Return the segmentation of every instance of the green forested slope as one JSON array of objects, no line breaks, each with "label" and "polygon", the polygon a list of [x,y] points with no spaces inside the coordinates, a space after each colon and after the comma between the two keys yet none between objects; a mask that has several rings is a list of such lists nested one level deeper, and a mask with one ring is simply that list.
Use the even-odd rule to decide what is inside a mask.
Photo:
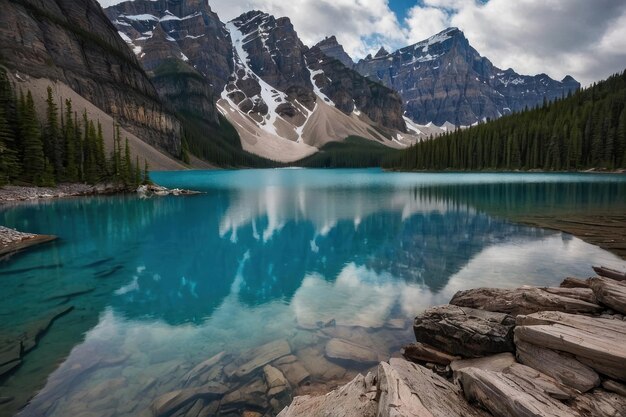
[{"label": "green forested slope", "polygon": [[408,149],[398,156],[386,161],[384,167],[407,170],[438,170],[447,169],[470,170],[527,170],[531,169],[552,170],[573,170],[591,168],[626,168],[626,71],[553,103],[545,103],[541,107],[504,117],[463,130],[459,130],[429,141],[422,142]]}]

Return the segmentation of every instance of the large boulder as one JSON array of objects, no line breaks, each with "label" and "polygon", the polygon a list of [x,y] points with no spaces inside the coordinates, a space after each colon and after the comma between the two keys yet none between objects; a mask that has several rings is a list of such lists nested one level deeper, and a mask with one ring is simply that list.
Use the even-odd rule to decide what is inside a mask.
[{"label": "large boulder", "polygon": [[383,362],[379,365],[378,374],[379,401],[377,417],[411,416],[448,417],[480,417],[488,415],[480,410],[471,406],[464,398],[458,387],[427,369],[419,365],[400,359],[392,359],[387,363]]},{"label": "large boulder", "polygon": [[587,365],[602,374],[621,380],[626,382],[626,327],[626,321],[591,317],[557,312],[544,312],[517,317],[517,326],[514,331],[516,343],[523,342],[528,343],[548,349],[569,353],[575,356],[577,360]]},{"label": "large boulder", "polygon": [[514,318],[506,314],[450,305],[445,305],[431,308],[415,318],[414,327],[416,341],[430,345],[449,354],[467,357],[480,357],[502,352],[514,352],[513,336]]},{"label": "large boulder", "polygon": [[533,387],[532,382],[511,373],[489,371],[476,368],[465,368],[458,371],[459,379],[466,398],[470,401],[479,403],[488,410],[496,417],[557,417],[568,416],[572,417],[580,415],[547,393],[543,387]]},{"label": "large boulder", "polygon": [[598,313],[602,311],[602,307],[590,301],[594,300],[592,291],[588,289],[567,290],[562,288],[544,289],[532,287],[523,287],[514,289],[480,288],[457,292],[451,300],[450,304],[464,307],[468,307],[514,315],[527,314],[543,311],[560,311],[572,313]]},{"label": "large boulder", "polygon": [[520,362],[556,379],[566,385],[582,392],[588,391],[598,386],[601,382],[598,374],[588,366],[583,364],[571,355],[549,349],[544,348],[518,340],[516,344],[517,357]]},{"label": "large boulder", "polygon": [[590,286],[598,300],[603,304],[620,313],[626,314],[626,281],[618,281],[608,278],[595,277],[588,280]]},{"label": "large boulder", "polygon": [[312,396],[308,395],[296,397],[291,404],[279,413],[277,417],[299,417],[303,416],[312,417],[326,417],[331,416],[354,417],[373,417],[377,416],[378,403],[376,399],[377,397],[376,376],[370,372],[367,376],[358,375],[350,382],[323,396]]}]

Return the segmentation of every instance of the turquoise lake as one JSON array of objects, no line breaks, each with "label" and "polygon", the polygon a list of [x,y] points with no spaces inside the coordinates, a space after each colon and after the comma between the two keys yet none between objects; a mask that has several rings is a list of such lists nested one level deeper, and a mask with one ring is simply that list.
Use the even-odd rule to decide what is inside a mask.
[{"label": "turquoise lake", "polygon": [[[28,232],[58,235],[58,240],[0,262],[0,341],[14,338],[59,307],[70,306],[74,309],[56,320],[14,374],[0,382],[0,396],[14,399],[0,406],[0,416],[137,416],[161,394],[200,382],[189,383],[189,370],[221,351],[234,361],[251,349],[278,340],[286,340],[293,355],[309,375],[295,392],[322,392],[368,369],[372,364],[334,363],[323,357],[326,340],[337,336],[374,351],[382,361],[414,340],[410,323],[415,314],[432,305],[446,303],[456,291],[481,286],[558,285],[566,276],[592,276],[591,264],[626,269],[626,263],[616,256],[571,235],[517,224],[507,219],[516,214],[626,210],[626,176],[593,174],[469,174],[389,173],[378,170],[273,170],[154,172],[151,178],[160,185],[204,191],[203,195],[141,199],[133,195],[75,198],[0,206],[0,224]],[[229,387],[251,383],[224,377]]]}]

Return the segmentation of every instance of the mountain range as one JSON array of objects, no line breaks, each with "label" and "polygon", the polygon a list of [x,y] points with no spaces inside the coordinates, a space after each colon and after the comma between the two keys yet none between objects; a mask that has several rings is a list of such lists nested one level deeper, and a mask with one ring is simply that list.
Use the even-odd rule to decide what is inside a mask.
[{"label": "mountain range", "polygon": [[[426,40],[391,53],[383,49],[355,63],[333,36],[311,47],[305,46],[288,17],[276,17],[260,11],[250,11],[228,22],[222,22],[206,0],[131,0],[102,10],[95,0],[10,0],[0,19],[0,63],[8,68],[19,88],[41,90],[44,84],[54,83],[58,98],[69,96],[85,100],[76,110],[102,111],[101,118],[121,123],[134,151],[147,157],[156,169],[178,169],[186,150],[217,165],[249,165],[257,157],[290,163],[314,154],[330,142],[338,142],[356,136],[396,149],[459,127],[495,118],[563,96],[581,86],[571,76],[557,82],[544,74],[529,77],[496,67],[473,48],[460,30],[451,28]],[[199,159],[192,158],[191,164],[203,166]]]}]

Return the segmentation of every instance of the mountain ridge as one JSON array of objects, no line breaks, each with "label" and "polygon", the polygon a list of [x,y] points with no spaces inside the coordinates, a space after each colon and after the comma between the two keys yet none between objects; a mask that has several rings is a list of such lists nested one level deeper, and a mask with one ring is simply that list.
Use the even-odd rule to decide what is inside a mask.
[{"label": "mountain ridge", "polygon": [[[468,125],[487,119],[492,119],[541,104],[544,98],[554,100],[580,88],[580,84],[569,75],[559,82],[544,74],[532,76],[521,75],[510,69],[502,70],[493,65],[489,59],[480,55],[471,45],[461,30],[455,27],[450,27],[424,40],[389,53],[382,47],[374,57],[370,55],[354,64],[353,68],[358,72],[399,92],[403,98],[407,116],[417,123],[425,124],[431,122],[439,125],[450,122],[457,126]],[[319,43],[326,54],[345,61],[347,55],[336,39],[328,38]]]}]

